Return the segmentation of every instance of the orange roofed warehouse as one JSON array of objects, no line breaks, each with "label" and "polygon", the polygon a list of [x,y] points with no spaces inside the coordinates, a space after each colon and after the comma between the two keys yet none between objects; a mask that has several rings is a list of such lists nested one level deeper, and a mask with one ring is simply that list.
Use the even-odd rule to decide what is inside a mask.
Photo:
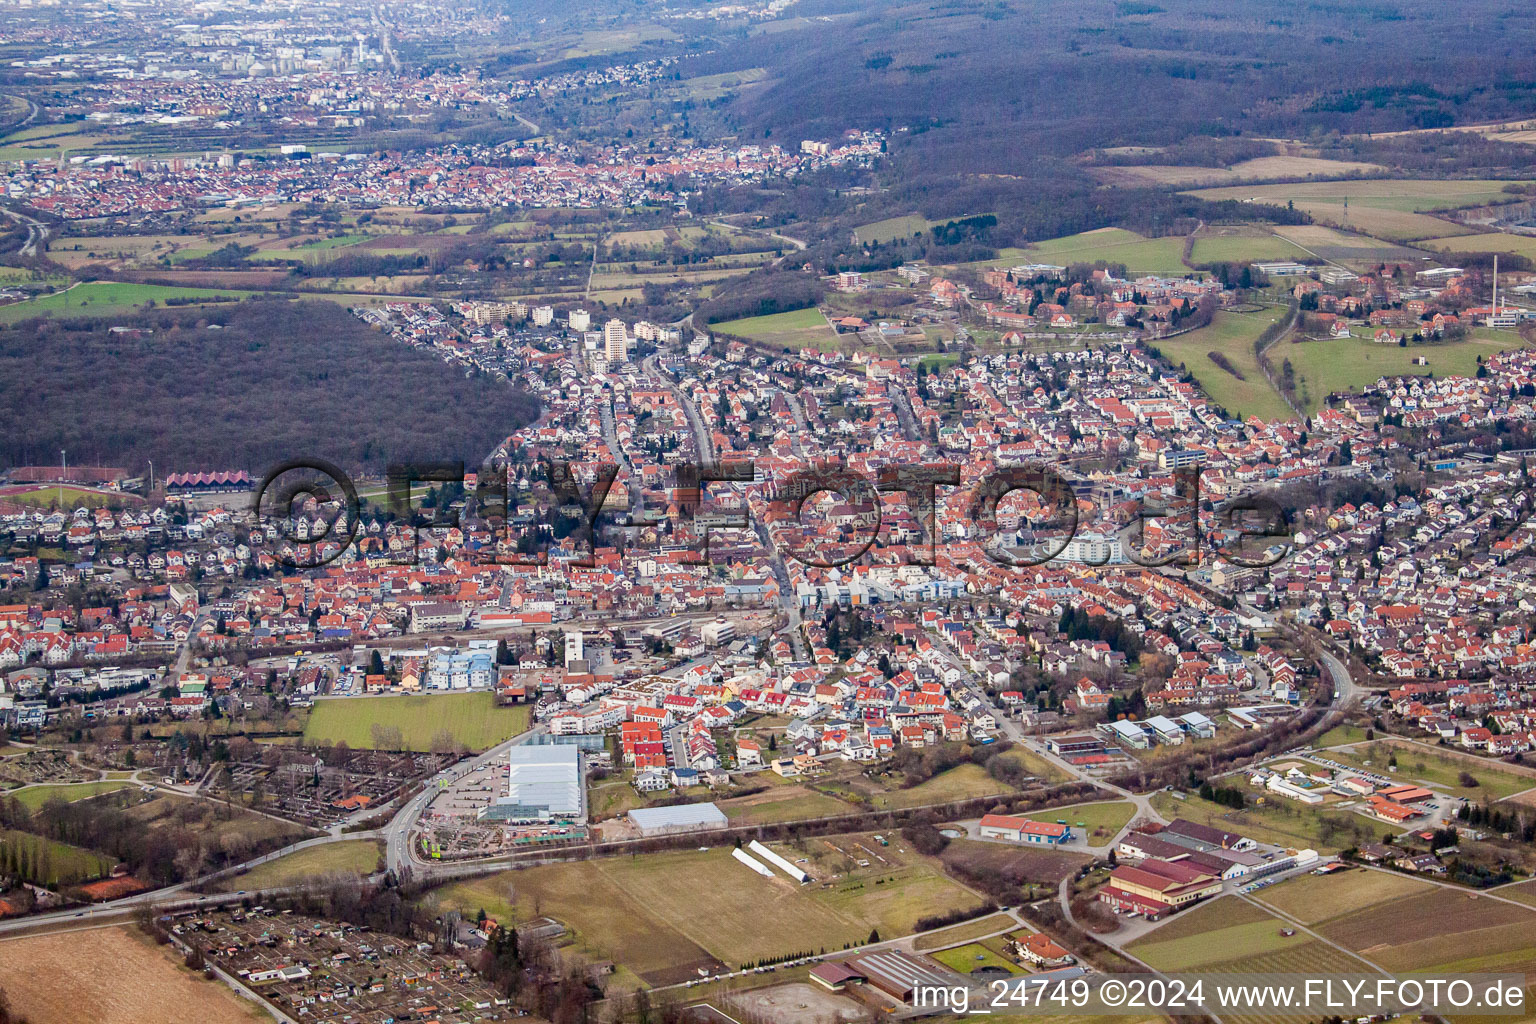
[{"label": "orange roofed warehouse", "polygon": [[981,838],[998,839],[1036,844],[1055,845],[1071,840],[1073,834],[1066,824],[1039,822],[1027,818],[998,814],[987,814],[980,819],[978,830]]},{"label": "orange roofed warehouse", "polygon": [[1141,913],[1150,920],[1157,920],[1173,911],[1220,892],[1222,885],[1220,878],[1189,864],[1148,858],[1135,866],[1118,866],[1111,874],[1109,879],[1099,892],[1098,899],[1113,908],[1116,913]]}]

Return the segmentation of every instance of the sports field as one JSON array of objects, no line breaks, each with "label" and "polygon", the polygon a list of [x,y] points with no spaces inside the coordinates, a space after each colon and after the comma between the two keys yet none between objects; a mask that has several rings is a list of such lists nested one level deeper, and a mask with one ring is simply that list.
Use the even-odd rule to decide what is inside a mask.
[{"label": "sports field", "polygon": [[712,326],[717,331],[770,345],[794,348],[821,347],[836,344],[837,336],[820,311],[814,307],[782,313],[723,322]]},{"label": "sports field", "polygon": [[134,283],[97,281],[79,284],[72,288],[26,301],[0,307],[0,323],[10,323],[36,316],[82,316],[125,313],[150,301],[162,304],[171,299],[186,299],[204,301],[238,299],[254,294],[249,291],[166,286]]},{"label": "sports field", "polygon": [[[433,903],[474,915],[481,908],[500,920],[526,921],[547,914],[571,929],[578,948],[622,965],[653,985],[694,977],[694,967],[722,962],[730,965],[796,951],[864,942],[873,927],[887,938],[910,932],[917,918],[977,903],[980,899],[945,877],[925,860],[909,854],[899,865],[892,850],[878,847],[893,863],[854,871],[827,889],[800,885],[780,873],[767,879],[732,858],[730,846],[700,851],[674,852],[535,867],[443,887],[428,896]],[[789,846],[777,850],[791,861],[803,856]]]},{"label": "sports field", "polygon": [[305,743],[345,743],[354,748],[372,748],[375,744],[373,727],[398,728],[407,750],[427,751],[445,734],[472,751],[484,750],[528,729],[531,714],[525,706],[497,707],[491,693],[455,693],[449,694],[341,698],[316,700],[303,733]]},{"label": "sports field", "polygon": [[[1258,364],[1253,344],[1264,329],[1285,315],[1285,310],[1277,306],[1253,313],[1218,311],[1210,325],[1173,338],[1148,342],[1176,365],[1181,365],[1194,375],[1201,387],[1209,397],[1239,419],[1255,416],[1266,421],[1293,419],[1294,415],[1283,399],[1269,384]],[[1233,369],[1229,370],[1213,361],[1212,352],[1221,354]]]},{"label": "sports field", "polygon": [[112,493],[95,489],[70,486],[22,485],[14,487],[0,488],[0,500],[36,506],[40,508],[60,507],[66,509],[79,506],[96,507],[115,502],[122,504],[136,504],[141,501],[137,496]]},{"label": "sports field", "polygon": [[381,847],[379,843],[369,840],[350,840],[311,847],[264,864],[242,874],[226,878],[217,885],[221,891],[257,890],[272,887],[296,885],[310,880],[338,874],[367,876],[377,868]]}]

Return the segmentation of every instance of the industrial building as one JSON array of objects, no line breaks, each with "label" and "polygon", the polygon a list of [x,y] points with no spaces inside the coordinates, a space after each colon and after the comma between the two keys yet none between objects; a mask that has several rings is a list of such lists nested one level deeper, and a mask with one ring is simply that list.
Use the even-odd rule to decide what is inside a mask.
[{"label": "industrial building", "polygon": [[639,830],[646,837],[725,827],[728,823],[726,816],[713,802],[664,807],[640,808],[628,812],[629,819]]},{"label": "industrial building", "polygon": [[580,823],[585,821],[587,809],[581,749],[574,745],[525,745],[513,747],[508,754],[509,767],[507,796],[496,800],[480,814],[480,819],[519,823]]},{"label": "industrial building", "polygon": [[1052,823],[1035,821],[1027,818],[998,814],[987,814],[980,819],[978,830],[982,839],[996,839],[1040,845],[1059,845],[1072,839],[1071,828],[1063,823]]}]

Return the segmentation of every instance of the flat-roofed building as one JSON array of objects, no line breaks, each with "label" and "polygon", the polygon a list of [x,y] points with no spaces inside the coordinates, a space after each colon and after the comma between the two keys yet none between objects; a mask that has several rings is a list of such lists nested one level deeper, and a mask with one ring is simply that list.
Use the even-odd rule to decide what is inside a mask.
[{"label": "flat-roofed building", "polygon": [[508,754],[509,771],[507,796],[496,800],[480,814],[480,818],[517,823],[546,822],[574,823],[584,821],[586,816],[585,787],[580,748],[574,745],[527,745],[513,747]]},{"label": "flat-roofed building", "polygon": [[664,807],[640,808],[628,812],[628,817],[645,837],[725,827],[728,823],[726,816],[713,802]]}]

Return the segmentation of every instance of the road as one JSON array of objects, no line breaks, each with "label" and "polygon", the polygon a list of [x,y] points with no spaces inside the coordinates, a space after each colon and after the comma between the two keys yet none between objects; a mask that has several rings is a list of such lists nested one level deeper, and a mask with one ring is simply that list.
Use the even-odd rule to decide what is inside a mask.
[{"label": "road", "polygon": [[405,802],[379,832],[385,841],[387,868],[395,873],[397,878],[404,878],[407,868],[412,879],[420,881],[438,874],[437,865],[416,855],[413,839],[421,816],[443,785],[452,784],[477,769],[501,761],[513,747],[527,743],[545,731],[541,725],[535,727],[467,760],[461,762],[428,779],[422,791]]},{"label": "road", "polygon": [[22,256],[38,256],[45,247],[51,231],[47,224],[30,216],[8,208],[0,208],[0,213],[9,219],[28,225],[28,238],[17,253]]},{"label": "road", "polygon": [[705,427],[691,396],[686,395],[668,376],[661,373],[657,367],[657,357],[653,354],[642,361],[642,370],[646,376],[666,387],[684,411],[694,437],[700,461],[708,465],[714,465],[716,458],[711,439]]}]

